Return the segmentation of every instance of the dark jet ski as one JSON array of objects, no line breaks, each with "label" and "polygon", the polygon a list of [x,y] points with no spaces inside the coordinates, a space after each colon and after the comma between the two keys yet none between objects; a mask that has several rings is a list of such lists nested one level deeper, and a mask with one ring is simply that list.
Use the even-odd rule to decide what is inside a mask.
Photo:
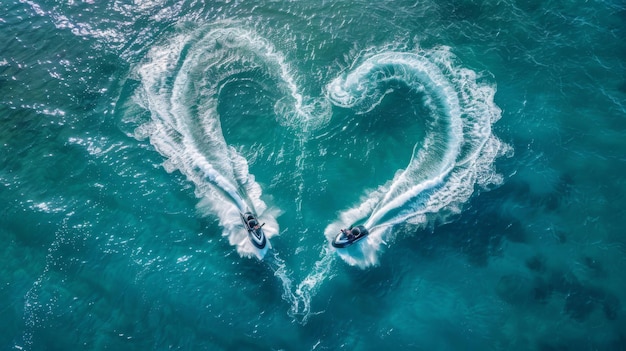
[{"label": "dark jet ski", "polygon": [[337,248],[344,248],[351,245],[357,241],[361,240],[369,234],[369,231],[365,227],[361,225],[357,225],[348,229],[342,229],[340,233],[336,236],[332,243],[333,246]]},{"label": "dark jet ski", "polygon": [[259,223],[255,215],[250,212],[246,212],[244,213],[240,213],[242,221],[247,230],[249,238],[253,245],[259,249],[263,249],[266,245],[267,242],[266,237],[262,228],[265,223],[259,225]]}]

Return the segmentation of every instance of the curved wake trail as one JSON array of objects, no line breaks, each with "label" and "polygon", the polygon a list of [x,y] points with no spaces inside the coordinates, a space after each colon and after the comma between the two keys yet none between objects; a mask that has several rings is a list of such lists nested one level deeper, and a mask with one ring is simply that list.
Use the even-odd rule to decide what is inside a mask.
[{"label": "curved wake trail", "polygon": [[364,267],[377,264],[381,244],[391,239],[393,226],[405,222],[423,226],[432,219],[460,211],[460,206],[470,198],[476,185],[483,186],[501,183],[501,178],[492,167],[495,159],[508,148],[491,133],[491,125],[500,118],[501,111],[494,103],[495,88],[478,83],[476,73],[470,70],[453,66],[454,58],[446,47],[432,51],[415,53],[385,52],[373,55],[343,76],[335,79],[327,88],[329,98],[335,105],[353,109],[362,114],[376,108],[387,94],[394,91],[387,86],[400,83],[425,96],[420,102],[430,112],[425,139],[414,147],[412,158],[406,168],[380,188],[367,194],[363,203],[340,214],[340,218],[326,228],[325,234],[330,242],[341,228],[356,223],[362,223],[372,232],[364,241],[345,250],[338,250],[339,254],[347,263]]},{"label": "curved wake trail", "polygon": [[[256,212],[265,224],[264,229],[268,239],[280,232],[276,218],[281,212],[277,209],[269,208],[261,199],[262,192],[253,175],[249,173],[247,160],[226,142],[222,130],[218,108],[220,91],[223,87],[249,72],[258,73],[275,84],[281,98],[273,105],[278,123],[297,132],[301,143],[301,154],[297,158],[297,166],[302,166],[306,153],[304,146],[309,132],[327,123],[331,115],[330,103],[324,98],[310,98],[301,94],[284,58],[269,42],[252,32],[232,26],[228,23],[206,27],[180,33],[161,45],[153,47],[142,64],[135,71],[141,85],[135,95],[136,102],[150,112],[151,120],[136,127],[134,136],[139,139],[148,138],[157,151],[166,158],[164,166],[168,172],[179,171],[194,183],[196,196],[200,198],[198,206],[203,213],[217,216],[224,235],[242,256],[255,256],[265,261],[283,285],[283,298],[292,305],[290,313],[293,317],[306,321],[310,312],[310,290],[304,286],[293,293],[289,269],[275,251],[266,257],[270,245],[260,252],[249,241],[240,221],[239,213],[249,209]],[[322,276],[316,280],[318,285],[326,274],[322,272]],[[297,179],[302,177],[297,172],[293,175]]]},{"label": "curved wake trail", "polygon": [[[194,183],[196,194],[200,199],[200,209],[217,216],[224,230],[223,234],[242,256],[256,256],[262,259],[267,250],[258,251],[249,241],[245,232],[241,228],[239,213],[249,209],[257,213],[266,224],[264,228],[268,239],[280,232],[275,218],[279,211],[269,209],[261,198],[262,191],[253,175],[249,173],[247,160],[224,141],[218,109],[220,89],[239,74],[256,70],[264,70],[276,80],[287,96],[291,96],[301,111],[306,109],[282,58],[269,43],[249,32],[234,28],[220,28],[203,28],[180,33],[161,45],[153,47],[144,62],[135,70],[141,85],[136,94],[136,101],[151,113],[151,120],[139,126],[134,133],[137,138],[149,138],[151,143],[166,159],[163,166],[170,172],[179,171]],[[285,123],[291,123],[287,115]]]},{"label": "curved wake trail", "polygon": [[[251,209],[267,224],[264,228],[268,239],[280,232],[276,218],[281,211],[268,207],[261,198],[261,188],[249,171],[247,160],[225,141],[218,110],[221,88],[249,74],[276,85],[278,99],[273,106],[278,124],[294,130],[300,137],[301,153],[296,159],[295,179],[302,179],[302,166],[306,158],[306,142],[309,132],[327,124],[331,115],[331,104],[352,109],[358,114],[364,114],[376,108],[399,83],[416,93],[425,115],[426,137],[415,145],[408,166],[385,184],[365,195],[362,204],[340,213],[339,218],[324,230],[329,242],[343,226],[363,223],[371,232],[367,239],[342,251],[324,245],[319,259],[305,279],[295,287],[285,262],[275,252],[264,260],[282,283],[284,300],[291,304],[289,314],[305,324],[311,314],[311,299],[330,275],[336,251],[347,263],[364,267],[377,264],[381,245],[392,238],[392,227],[404,222],[422,226],[435,218],[458,212],[472,194],[476,185],[485,186],[502,182],[493,169],[493,161],[508,148],[491,133],[491,125],[500,118],[500,111],[493,101],[495,87],[477,83],[476,72],[453,66],[454,58],[446,48],[412,53],[387,51],[370,56],[328,85],[326,98],[310,98],[302,94],[286,60],[269,42],[254,33],[225,23],[219,25],[182,31],[163,44],[154,47],[135,71],[141,86],[135,94],[136,102],[150,112],[151,118],[135,130],[135,138],[147,138],[166,159],[164,166],[168,172],[179,171],[194,183],[197,196],[201,199],[198,206],[205,214],[217,215],[224,234],[241,256],[264,258],[268,249],[258,252],[249,241],[240,221],[239,212]],[[295,206],[302,197],[302,185]]]}]

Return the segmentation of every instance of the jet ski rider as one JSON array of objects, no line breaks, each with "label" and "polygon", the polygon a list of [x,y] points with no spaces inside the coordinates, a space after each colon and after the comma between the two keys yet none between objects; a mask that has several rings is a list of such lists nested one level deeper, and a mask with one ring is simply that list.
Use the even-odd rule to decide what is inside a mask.
[{"label": "jet ski rider", "polygon": [[248,230],[256,230],[260,229],[260,225],[258,223],[254,218],[253,216],[248,216],[248,224],[250,229]]},{"label": "jet ski rider", "polygon": [[346,236],[348,240],[351,240],[355,238],[355,237],[352,231],[348,229],[341,229],[341,232]]}]

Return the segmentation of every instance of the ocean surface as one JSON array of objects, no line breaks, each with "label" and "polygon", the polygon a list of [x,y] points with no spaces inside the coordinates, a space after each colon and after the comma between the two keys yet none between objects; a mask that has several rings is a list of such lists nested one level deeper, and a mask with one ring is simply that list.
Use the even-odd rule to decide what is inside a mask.
[{"label": "ocean surface", "polygon": [[[573,1],[506,0],[502,1],[389,1],[3,0],[0,4],[0,280],[0,350],[626,350],[626,63],[626,4],[623,0]],[[257,213],[270,243],[260,251],[249,242],[238,213],[249,209]],[[343,250],[330,246],[339,229],[363,223],[371,235]]]}]

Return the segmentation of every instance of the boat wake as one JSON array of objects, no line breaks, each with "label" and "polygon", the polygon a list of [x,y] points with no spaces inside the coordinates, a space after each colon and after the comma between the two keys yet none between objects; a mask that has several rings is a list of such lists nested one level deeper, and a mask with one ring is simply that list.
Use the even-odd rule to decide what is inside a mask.
[{"label": "boat wake", "polygon": [[275,52],[268,43],[250,32],[227,28],[205,29],[181,33],[161,45],[153,47],[142,64],[135,71],[140,86],[135,93],[135,101],[150,112],[150,120],[139,124],[133,135],[139,139],[148,138],[157,151],[165,157],[164,167],[168,172],[179,171],[194,183],[196,195],[200,200],[199,208],[203,214],[217,216],[224,235],[242,256],[263,258],[268,249],[258,250],[247,240],[246,232],[242,230],[239,213],[252,209],[265,223],[264,230],[268,239],[280,233],[276,217],[281,212],[269,208],[261,198],[262,190],[249,170],[247,160],[225,141],[218,112],[219,94],[221,89],[242,73],[262,69],[277,81],[283,82],[280,88],[286,95],[291,97],[297,110],[280,122],[288,124],[294,115],[308,117],[302,99],[286,69],[281,56]]},{"label": "boat wake", "polygon": [[[279,234],[278,217],[282,211],[267,205],[262,199],[262,189],[250,172],[247,159],[224,139],[219,112],[220,95],[225,86],[235,81],[256,80],[275,95],[274,115],[278,124],[294,131],[300,143],[296,166],[301,165],[308,154],[304,151],[309,133],[326,125],[330,119],[333,106],[352,110],[362,117],[374,109],[399,85],[417,93],[419,107],[426,112],[424,118],[426,133],[424,138],[416,143],[407,166],[386,183],[364,194],[358,204],[339,213],[338,218],[327,226],[324,232],[329,244],[324,246],[315,265],[298,285],[293,282],[290,269],[275,249],[264,261],[283,285],[283,298],[291,304],[290,314],[305,323],[311,313],[311,300],[323,282],[331,275],[333,263],[338,256],[349,264],[365,268],[377,264],[384,245],[393,240],[394,226],[405,223],[423,226],[452,213],[457,213],[477,188],[503,182],[492,164],[508,148],[492,134],[491,127],[500,117],[501,111],[494,103],[495,87],[480,83],[475,71],[455,66],[455,59],[448,48],[408,52],[382,51],[365,54],[327,86],[325,97],[311,98],[300,92],[297,79],[283,55],[266,40],[251,31],[243,30],[230,22],[218,25],[182,31],[163,44],[153,47],[135,71],[138,87],[134,94],[134,102],[150,113],[150,117],[142,121],[139,113],[125,117],[127,122],[136,126],[131,136],[140,139],[147,139],[165,159],[164,168],[169,172],[179,171],[194,184],[202,215],[216,216],[225,236],[241,256],[264,258],[269,247],[259,251],[251,244],[242,228],[239,213],[251,209],[266,223],[264,229],[268,239]],[[340,229],[351,224],[362,224],[371,232],[366,238],[345,249],[334,249],[329,245]],[[301,202],[303,185],[302,170],[295,169],[291,177],[301,183],[296,206]]]},{"label": "boat wake", "polygon": [[302,324],[306,324],[310,316],[322,312],[313,312],[311,304],[312,299],[317,292],[320,286],[324,281],[328,280],[334,260],[335,256],[331,249],[327,247],[322,252],[320,260],[317,261],[313,269],[296,287],[291,278],[291,271],[284,261],[280,259],[276,250],[264,260],[268,265],[274,271],[274,275],[282,282],[283,291],[282,298],[291,305],[288,314]]},{"label": "boat wake", "polygon": [[501,112],[494,102],[495,87],[478,83],[476,72],[454,66],[454,57],[446,47],[433,50],[412,53],[396,52],[378,53],[364,59],[361,63],[330,83],[327,88],[329,98],[335,105],[353,109],[362,114],[376,108],[387,94],[393,92],[390,86],[402,84],[409,89],[420,93],[422,97],[418,103],[427,110],[426,137],[415,145],[412,156],[405,170],[397,172],[395,177],[377,189],[364,195],[362,203],[341,213],[338,219],[326,228],[325,234],[330,243],[343,226],[361,222],[371,233],[361,243],[337,252],[349,264],[365,267],[377,264],[382,245],[392,239],[394,226],[401,223],[409,223],[423,226],[436,220],[460,211],[462,204],[468,200],[476,186],[485,187],[502,182],[502,178],[494,171],[494,160],[509,148],[492,134],[491,125],[500,118]]}]

